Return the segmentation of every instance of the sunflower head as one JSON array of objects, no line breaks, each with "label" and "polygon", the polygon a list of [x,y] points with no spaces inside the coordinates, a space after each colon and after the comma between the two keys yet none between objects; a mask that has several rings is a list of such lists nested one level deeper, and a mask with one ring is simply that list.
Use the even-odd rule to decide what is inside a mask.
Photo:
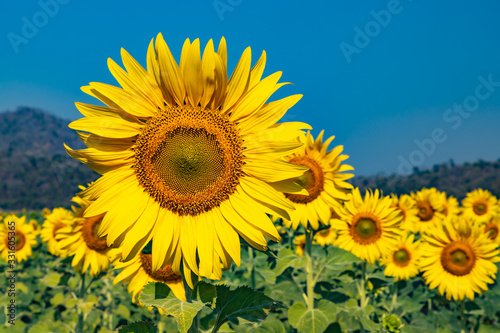
[{"label": "sunflower head", "polygon": [[323,137],[324,131],[322,131],[315,140],[310,132],[296,139],[304,145],[292,154],[285,158],[291,163],[308,168],[302,175],[293,179],[296,183],[304,188],[306,192],[285,194],[286,197],[295,208],[287,222],[288,226],[295,230],[300,223],[306,228],[310,227],[316,231],[319,227],[319,222],[324,225],[328,225],[332,215],[331,207],[348,199],[347,195],[353,186],[345,181],[354,175],[350,173],[343,173],[353,169],[350,165],[340,163],[346,160],[349,156],[341,154],[344,146],[338,146],[330,150],[327,149],[334,138],[334,135],[323,142]]},{"label": "sunflower head", "polygon": [[[221,267],[227,269],[233,260],[240,265],[240,236],[250,245],[260,250],[267,249],[266,237],[278,242],[282,239],[268,216],[272,214],[289,220],[294,206],[282,195],[308,194],[304,186],[310,189],[306,165],[284,160],[303,146],[297,139],[309,125],[302,123],[276,123],[302,96],[294,95],[276,101],[268,102],[272,94],[285,84],[279,82],[281,71],[262,78],[266,60],[265,51],[252,69],[250,47],[244,51],[233,73],[228,79],[226,41],[222,39],[216,52],[211,39],[201,53],[199,40],[185,40],[179,63],[175,60],[161,34],[149,44],[145,69],[122,48],[123,68],[110,59],[107,65],[122,88],[94,82],[81,90],[105,103],[105,107],[79,103],[75,104],[85,117],[70,124],[88,148],[80,150],[67,149],[70,156],[86,164],[103,176],[80,193],[80,199],[90,201],[83,215],[86,224],[80,228],[89,249],[100,252],[104,247],[104,237],[107,245],[120,248],[123,261],[131,260],[152,240],[152,273],[171,263],[175,274],[180,273],[181,262],[187,276],[194,274],[213,279],[221,278]],[[343,159],[338,153],[327,155],[337,162]],[[299,177],[306,181],[302,186],[293,180]],[[326,178],[324,189],[331,185]]]},{"label": "sunflower head", "polygon": [[500,213],[497,199],[489,190],[478,189],[471,192],[469,192],[462,202],[463,207],[465,216],[476,219],[480,222],[484,223],[488,221],[492,218],[497,214]]},{"label": "sunflower head", "polygon": [[40,235],[43,241],[47,243],[47,246],[50,253],[54,255],[64,257],[68,254],[66,250],[61,249],[60,244],[60,237],[58,240],[58,234],[62,228],[72,225],[75,221],[75,217],[72,211],[60,207],[58,208],[54,208],[53,211],[46,215]]},{"label": "sunflower head", "polygon": [[340,219],[336,219],[332,220],[332,226],[337,229],[338,237],[334,244],[342,248],[351,252],[360,258],[366,260],[370,263],[374,263],[379,258],[388,254],[395,248],[398,237],[401,231],[400,226],[402,219],[400,211],[390,205],[392,201],[390,197],[381,197],[379,191],[375,189],[375,192],[367,191],[363,200],[360,193],[359,188],[355,188],[350,196],[350,200],[344,203],[340,208],[338,212]]},{"label": "sunflower head", "polygon": [[[6,215],[0,225],[0,255],[5,261],[12,260],[16,260],[18,263],[27,260],[32,254],[32,247],[37,244],[36,237],[38,233],[34,229],[32,223],[26,221],[26,216],[19,217],[14,214]],[[15,255],[12,255],[12,251],[14,251]]]},{"label": "sunflower head", "polygon": [[[465,298],[474,299],[475,292],[480,293],[487,290],[487,283],[493,283],[498,268],[494,263],[500,261],[499,252],[495,243],[488,241],[487,236],[477,223],[469,223],[462,221],[452,223],[451,219],[446,219],[440,224],[436,224],[432,232],[428,232],[423,235],[422,254],[421,264],[424,278],[431,289],[438,287],[439,294],[446,295],[447,299],[461,300]],[[459,230],[467,225],[467,231]]]},{"label": "sunflower head", "polygon": [[386,267],[384,271],[384,275],[395,277],[396,281],[401,280],[408,280],[418,274],[419,270],[420,251],[419,250],[420,241],[415,241],[415,234],[403,233],[399,238],[396,248],[390,253],[382,259],[382,264]]},{"label": "sunflower head", "polygon": [[417,209],[417,214],[418,220],[415,220],[409,227],[412,232],[424,232],[433,226],[433,224],[438,223],[444,219],[443,208],[443,198],[435,188],[428,189],[424,188],[415,193],[411,192],[411,196],[414,201]]},{"label": "sunflower head", "polygon": [[302,257],[304,255],[306,242],[306,236],[307,235],[303,234],[295,237],[293,241],[294,243],[295,249],[295,253]]}]

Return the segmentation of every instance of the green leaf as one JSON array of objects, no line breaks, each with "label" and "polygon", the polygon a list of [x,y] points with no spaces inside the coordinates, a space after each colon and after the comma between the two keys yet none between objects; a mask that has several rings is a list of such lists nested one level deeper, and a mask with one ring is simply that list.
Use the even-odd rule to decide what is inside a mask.
[{"label": "green leaf", "polygon": [[116,310],[114,310],[114,314],[118,315],[122,318],[129,320],[130,316],[130,310],[124,305],[123,304],[119,304]]},{"label": "green leaf", "polygon": [[232,291],[226,285],[217,285],[217,300],[216,304],[217,320],[216,320],[213,332],[217,332],[217,329],[223,324],[228,321],[236,325],[240,324],[238,318],[242,318],[251,322],[256,322],[265,319],[268,313],[263,309],[272,309],[283,306],[277,302],[261,293],[254,290],[248,287],[239,287]]},{"label": "green leaf", "polygon": [[61,292],[59,292],[51,298],[50,302],[52,306],[56,306],[60,304],[64,303],[64,294]]},{"label": "green leaf", "polygon": [[209,303],[213,305],[215,304],[215,298],[217,297],[217,293],[216,286],[213,285],[204,281],[199,281],[195,286],[195,290],[197,290],[199,299],[204,303]]},{"label": "green leaf", "polygon": [[311,310],[307,309],[304,303],[296,303],[288,310],[288,316],[290,324],[300,332],[307,333],[323,333],[329,325],[335,320],[335,316],[339,309],[336,305],[331,302],[322,299],[318,304],[317,308]]},{"label": "green leaf", "polygon": [[158,332],[157,328],[155,324],[151,322],[136,322],[130,324],[126,326],[123,326],[118,329],[118,333],[154,333]]},{"label": "green leaf", "polygon": [[62,275],[62,274],[57,273],[53,272],[44,276],[41,280],[41,282],[45,285],[49,287],[54,287],[58,285]]},{"label": "green leaf", "polygon": [[300,268],[305,266],[306,261],[306,257],[301,257],[296,254],[292,249],[284,248],[278,252],[278,258],[276,266],[276,276],[278,276],[284,272],[288,267]]},{"label": "green leaf", "polygon": [[189,330],[197,313],[206,305],[202,301],[195,300],[188,302],[182,301],[175,297],[168,286],[160,282],[151,282],[146,285],[139,295],[140,302],[147,306],[154,306],[163,310],[166,315],[170,315],[174,317],[177,323],[177,326],[180,332],[185,333]]},{"label": "green leaf", "polygon": [[361,262],[361,259],[360,259],[351,253],[342,249],[335,247],[329,247],[327,259],[325,266],[327,269],[334,270],[342,270],[348,265]]}]

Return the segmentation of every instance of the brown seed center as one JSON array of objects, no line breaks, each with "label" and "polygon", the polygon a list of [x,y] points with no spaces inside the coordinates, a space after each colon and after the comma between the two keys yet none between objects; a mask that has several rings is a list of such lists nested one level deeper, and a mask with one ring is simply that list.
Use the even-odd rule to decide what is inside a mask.
[{"label": "brown seed center", "polygon": [[321,193],[324,189],[324,179],[323,170],[320,165],[316,161],[311,158],[307,156],[298,156],[293,158],[288,162],[295,164],[304,166],[309,167],[309,170],[305,172],[302,176],[294,179],[298,184],[302,186],[308,191],[309,195],[289,194],[285,194],[286,197],[293,202],[298,203],[307,203],[312,201],[316,199]]},{"label": "brown seed center", "polygon": [[100,215],[88,218],[85,218],[82,227],[82,235],[87,247],[93,250],[100,252],[106,251],[108,248],[105,237],[103,238],[98,237],[97,232],[99,228],[101,221],[105,214]]},{"label": "brown seed center", "polygon": [[378,240],[381,236],[381,227],[379,219],[374,215],[370,213],[359,213],[353,217],[353,221],[350,226],[350,233],[353,238],[357,243],[365,245],[370,244]]},{"label": "brown seed center", "polygon": [[480,216],[486,214],[487,212],[487,204],[486,204],[482,202],[475,202],[473,206],[473,210],[475,213],[475,214]]},{"label": "brown seed center", "polygon": [[210,210],[229,198],[239,183],[239,179],[242,173],[243,157],[242,141],[234,124],[217,112],[205,109],[185,106],[181,107],[169,107],[160,111],[158,116],[150,119],[137,139],[135,149],[135,161],[134,168],[139,182],[153,199],[162,206],[180,215],[196,215]]},{"label": "brown seed center", "polygon": [[17,251],[21,250],[24,246],[26,242],[26,238],[24,234],[20,231],[16,230],[15,235],[15,247],[16,251]]},{"label": "brown seed center", "polygon": [[442,250],[441,257],[441,262],[444,269],[448,272],[454,275],[458,276],[462,276],[467,274],[471,272],[474,267],[476,259],[475,253],[469,244],[460,241],[456,241],[449,244]]},{"label": "brown seed center", "polygon": [[499,234],[499,228],[497,224],[493,222],[491,222],[485,226],[484,233],[486,233],[488,234],[488,238],[492,240],[495,240]]},{"label": "brown seed center", "polygon": [[401,267],[405,267],[410,263],[411,257],[410,253],[404,248],[401,248],[395,252],[394,253],[393,258],[394,264]]},{"label": "brown seed center", "polygon": [[148,275],[152,278],[157,281],[166,282],[173,282],[182,280],[181,276],[174,273],[170,265],[166,265],[166,266],[153,272],[152,271],[152,254],[146,254],[140,253],[140,259],[142,267]]},{"label": "brown seed center", "polygon": [[422,222],[426,222],[431,221],[434,215],[434,210],[428,201],[418,201],[417,204],[418,212],[418,216]]}]

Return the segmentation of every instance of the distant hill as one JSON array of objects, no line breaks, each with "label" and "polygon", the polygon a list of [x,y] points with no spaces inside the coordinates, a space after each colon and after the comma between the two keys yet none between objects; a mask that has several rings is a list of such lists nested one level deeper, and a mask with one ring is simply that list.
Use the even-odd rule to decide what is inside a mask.
[{"label": "distant hill", "polygon": [[0,112],[0,209],[15,210],[24,208],[33,209],[40,209],[44,207],[69,206],[71,197],[78,191],[77,185],[87,183],[97,179],[98,175],[81,163],[74,160],[68,156],[64,149],[63,142],[74,148],[84,148],[83,144],[74,131],[68,128],[69,121],[60,118],[38,109],[22,107],[13,112]]},{"label": "distant hill", "polygon": [[[0,209],[8,210],[52,208],[58,206],[69,207],[71,198],[78,190],[77,186],[96,180],[99,176],[83,164],[69,157],[63,148],[63,142],[74,148],[85,148],[74,131],[68,128],[69,121],[38,109],[21,107],[14,112],[0,112]],[[416,168],[410,176],[384,175],[354,177],[352,183],[362,189],[369,188],[380,188],[386,195],[392,192],[397,194],[408,193],[426,187],[435,187],[462,199],[468,191],[480,187],[491,190],[496,196],[500,198],[500,160],[495,162],[482,161],[455,166],[452,162],[434,166],[431,170],[420,171]]]},{"label": "distant hill", "polygon": [[417,191],[423,187],[435,187],[439,190],[454,196],[461,200],[468,194],[466,193],[478,188],[488,189],[496,196],[500,198],[500,159],[494,162],[480,161],[473,163],[466,163],[462,165],[455,165],[453,161],[433,166],[431,170],[420,170],[415,168],[413,174],[408,176],[390,175],[383,175],[355,177],[351,183],[361,189],[369,188],[382,190],[384,194],[395,193],[399,195],[413,191]]}]

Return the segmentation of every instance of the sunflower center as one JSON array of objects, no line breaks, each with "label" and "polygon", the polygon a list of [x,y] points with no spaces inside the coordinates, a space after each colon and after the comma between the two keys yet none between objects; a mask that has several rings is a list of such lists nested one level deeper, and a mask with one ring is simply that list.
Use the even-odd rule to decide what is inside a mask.
[{"label": "sunflower center", "polygon": [[53,229],[53,239],[55,239],[58,243],[59,241],[60,240],[56,239],[56,234],[58,230],[66,226],[65,225],[65,224],[61,222],[57,224],[56,224]]},{"label": "sunflower center", "polygon": [[485,226],[484,232],[488,234],[488,238],[492,240],[495,240],[497,237],[499,233],[499,230],[498,225],[497,225],[494,223],[490,223]]},{"label": "sunflower center", "polygon": [[363,213],[355,216],[352,223],[350,228],[351,234],[354,240],[359,243],[364,245],[372,243],[379,239],[381,235],[381,228],[380,223],[377,217],[372,214],[368,213]]},{"label": "sunflower center", "polygon": [[473,205],[473,209],[475,213],[475,214],[480,216],[485,214],[486,212],[487,214],[487,205],[483,203],[476,203]]},{"label": "sunflower center", "polygon": [[308,191],[309,195],[289,194],[285,194],[286,197],[293,202],[298,203],[307,203],[312,201],[316,199],[321,193],[324,189],[324,181],[323,170],[319,164],[314,160],[309,157],[305,156],[298,156],[293,158],[288,162],[295,164],[310,167],[303,175],[299,177],[294,179],[297,183],[303,187]]},{"label": "sunflower center", "polygon": [[419,214],[417,214],[421,221],[425,222],[429,221],[433,218],[434,214],[434,210],[433,209],[428,201],[420,201],[417,203],[418,213]]},{"label": "sunflower center", "polygon": [[325,237],[329,235],[330,231],[330,229],[326,229],[322,230],[319,232],[321,236]]},{"label": "sunflower center", "polygon": [[26,242],[26,238],[24,234],[24,233],[21,232],[16,230],[15,239],[15,247],[16,251],[21,250],[24,246]]},{"label": "sunflower center", "polygon": [[153,272],[152,271],[152,254],[146,254],[140,253],[140,259],[142,267],[148,275],[152,278],[157,281],[166,282],[170,282],[179,281],[182,279],[181,275],[178,275],[173,272],[171,265],[167,265],[164,267]]},{"label": "sunflower center", "polygon": [[81,231],[82,229],[82,235],[85,242],[88,248],[96,251],[101,252],[107,250],[108,248],[105,237],[103,238],[98,237],[97,232],[101,223],[104,214],[84,219],[83,225]]},{"label": "sunflower center", "polygon": [[162,206],[180,215],[196,215],[210,210],[229,198],[239,183],[239,179],[242,173],[243,158],[242,151],[242,141],[235,126],[225,117],[216,112],[205,109],[183,106],[168,108],[159,112],[158,116],[149,120],[136,141],[135,154],[136,159],[134,166],[138,180],[152,198]]},{"label": "sunflower center", "polygon": [[458,276],[462,276],[467,274],[471,272],[475,264],[476,258],[474,253],[472,249],[469,244],[464,243],[456,241],[455,242],[448,244],[443,250],[441,254],[441,262],[444,269],[448,272],[454,275]]},{"label": "sunflower center", "polygon": [[405,249],[400,249],[396,251],[393,256],[394,262],[397,266],[404,267],[408,265],[410,261],[411,257],[409,252]]}]

